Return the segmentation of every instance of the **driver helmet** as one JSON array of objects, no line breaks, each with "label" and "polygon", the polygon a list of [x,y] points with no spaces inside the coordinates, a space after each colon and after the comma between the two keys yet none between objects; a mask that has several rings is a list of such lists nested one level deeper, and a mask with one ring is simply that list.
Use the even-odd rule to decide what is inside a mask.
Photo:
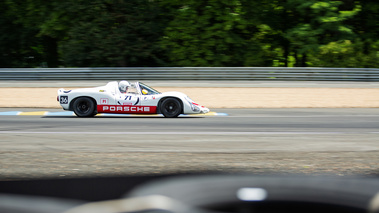
[{"label": "driver helmet", "polygon": [[128,81],[122,80],[124,81],[120,81],[119,84],[119,89],[121,93],[126,93],[130,84]]}]

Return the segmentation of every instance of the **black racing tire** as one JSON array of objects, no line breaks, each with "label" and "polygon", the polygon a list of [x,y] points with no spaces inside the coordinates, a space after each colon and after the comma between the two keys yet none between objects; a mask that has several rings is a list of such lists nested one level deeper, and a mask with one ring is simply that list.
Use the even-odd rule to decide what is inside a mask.
[{"label": "black racing tire", "polygon": [[80,97],[75,100],[73,104],[73,110],[75,114],[79,117],[92,117],[95,115],[96,115],[95,109],[95,105],[94,101],[90,98],[86,97]]},{"label": "black racing tire", "polygon": [[178,99],[174,98],[168,98],[164,100],[163,100],[160,106],[160,112],[165,116],[163,117],[172,118],[177,117],[182,113],[183,109],[181,102]]}]

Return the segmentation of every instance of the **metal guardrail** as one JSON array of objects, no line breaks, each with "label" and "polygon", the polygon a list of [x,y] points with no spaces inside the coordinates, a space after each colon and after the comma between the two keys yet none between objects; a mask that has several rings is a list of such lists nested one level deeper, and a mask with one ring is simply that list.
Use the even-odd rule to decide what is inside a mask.
[{"label": "metal guardrail", "polygon": [[0,68],[0,80],[118,80],[122,79],[135,80],[237,80],[252,81],[256,80],[265,81],[356,81],[379,82],[379,69],[365,68],[312,68],[258,67],[150,67],[146,68],[140,67],[131,68],[127,67],[121,68]]}]

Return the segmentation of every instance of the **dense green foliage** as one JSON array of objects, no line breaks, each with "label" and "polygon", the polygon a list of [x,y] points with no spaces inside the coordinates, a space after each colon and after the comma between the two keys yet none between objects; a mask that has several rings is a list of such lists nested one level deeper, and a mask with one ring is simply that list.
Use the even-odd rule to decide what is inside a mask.
[{"label": "dense green foliage", "polygon": [[353,0],[336,1],[328,0],[204,0],[200,1],[194,0],[64,0],[2,0],[0,4],[0,67],[100,67],[153,66],[305,66],[320,67],[379,67],[379,2],[372,0],[359,1]]}]

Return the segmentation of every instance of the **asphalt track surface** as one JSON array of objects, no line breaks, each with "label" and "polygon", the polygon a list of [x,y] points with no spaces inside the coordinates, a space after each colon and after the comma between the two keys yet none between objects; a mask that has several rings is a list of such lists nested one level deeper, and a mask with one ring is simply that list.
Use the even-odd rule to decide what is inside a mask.
[{"label": "asphalt track surface", "polygon": [[[186,116],[170,119],[159,116],[125,116],[105,115],[92,118],[80,118],[70,115],[59,115],[60,109],[19,109],[1,108],[0,113],[0,180],[58,177],[77,177],[118,175],[199,172],[210,172],[237,173],[244,172],[258,174],[280,174],[335,175],[339,176],[356,175],[370,176],[379,174],[379,109],[372,108],[364,109],[248,109],[213,109],[219,114],[207,116]],[[32,112],[49,111],[51,114],[35,115],[26,113],[17,116],[3,114],[12,111]]]}]

